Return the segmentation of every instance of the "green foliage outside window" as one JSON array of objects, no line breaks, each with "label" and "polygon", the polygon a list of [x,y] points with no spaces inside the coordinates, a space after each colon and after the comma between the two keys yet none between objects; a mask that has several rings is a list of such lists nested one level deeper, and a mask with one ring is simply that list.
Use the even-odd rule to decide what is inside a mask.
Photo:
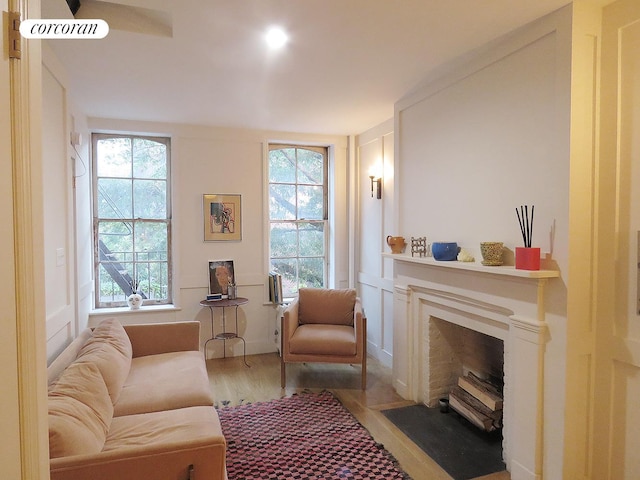
[{"label": "green foliage outside window", "polygon": [[284,297],[294,296],[300,287],[323,287],[326,283],[327,158],[326,148],[299,147],[293,146],[271,146],[269,157],[269,209],[270,231],[270,254],[271,270],[282,275]]},{"label": "green foliage outside window", "polygon": [[96,172],[94,186],[94,221],[96,225],[96,252],[98,269],[96,273],[96,307],[125,305],[126,298],[136,286],[145,299],[154,303],[169,303],[171,298],[170,258],[169,175],[169,140],[162,138],[152,138],[122,135],[101,135],[94,135],[94,167]]}]

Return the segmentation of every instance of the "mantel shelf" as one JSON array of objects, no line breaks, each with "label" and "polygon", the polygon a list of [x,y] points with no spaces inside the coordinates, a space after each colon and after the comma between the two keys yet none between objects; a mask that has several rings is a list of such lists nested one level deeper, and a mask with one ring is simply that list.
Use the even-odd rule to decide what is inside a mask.
[{"label": "mantel shelf", "polygon": [[556,278],[560,276],[560,272],[556,270],[538,270],[534,271],[517,269],[513,266],[486,266],[478,262],[442,261],[438,261],[431,257],[413,257],[408,254],[402,254],[382,253],[383,257],[392,259],[398,261],[425,265],[431,267],[470,271],[474,272],[523,278],[537,279]]}]

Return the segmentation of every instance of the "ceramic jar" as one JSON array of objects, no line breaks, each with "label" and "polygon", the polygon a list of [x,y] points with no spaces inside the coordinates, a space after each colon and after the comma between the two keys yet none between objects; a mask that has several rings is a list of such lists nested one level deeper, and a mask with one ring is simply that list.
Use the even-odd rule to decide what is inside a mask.
[{"label": "ceramic jar", "polygon": [[456,260],[459,250],[457,242],[434,242],[431,246],[432,255],[435,260],[442,261],[452,261]]},{"label": "ceramic jar", "polygon": [[403,236],[387,236],[386,240],[387,244],[391,249],[392,253],[396,254],[403,252],[406,245],[406,242]]},{"label": "ceramic jar", "polygon": [[486,266],[499,266],[503,264],[503,258],[502,260],[503,250],[503,242],[481,242],[480,244],[481,254],[483,259],[482,264]]},{"label": "ceramic jar", "polygon": [[127,297],[127,305],[128,303],[130,309],[133,310],[140,309],[140,308],[142,304],[142,297],[139,293],[135,292],[132,293],[132,294]]}]

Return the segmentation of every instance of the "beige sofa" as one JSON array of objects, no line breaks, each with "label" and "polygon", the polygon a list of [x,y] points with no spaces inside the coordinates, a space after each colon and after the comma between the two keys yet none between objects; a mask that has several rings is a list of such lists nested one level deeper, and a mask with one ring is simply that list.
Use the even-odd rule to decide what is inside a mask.
[{"label": "beige sofa", "polygon": [[215,408],[203,356],[199,349],[199,322],[184,322],[122,326],[116,319],[107,319],[94,329],[86,329],[48,367],[50,468],[51,480],[182,480],[195,479],[220,480],[226,478],[225,456],[226,444]]}]

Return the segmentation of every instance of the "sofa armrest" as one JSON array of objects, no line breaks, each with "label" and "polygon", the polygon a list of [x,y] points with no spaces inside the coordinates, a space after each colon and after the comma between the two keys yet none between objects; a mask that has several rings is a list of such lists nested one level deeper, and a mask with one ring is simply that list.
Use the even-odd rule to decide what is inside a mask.
[{"label": "sofa armrest", "polygon": [[169,444],[160,448],[133,447],[94,455],[82,455],[52,459],[50,463],[50,480],[138,480],[142,479],[165,480],[186,480],[191,479],[226,480],[226,448],[224,439],[221,435],[219,441],[194,442],[181,445]]},{"label": "sofa armrest", "polygon": [[131,342],[134,358],[143,356],[173,352],[194,350],[197,351],[200,349],[200,322],[196,321],[124,325],[124,328]]},{"label": "sofa armrest", "polygon": [[113,418],[102,452],[54,458],[50,460],[51,480],[189,480],[189,470],[193,467],[194,479],[221,480],[225,478],[226,442],[216,410],[211,406],[196,406]]}]

